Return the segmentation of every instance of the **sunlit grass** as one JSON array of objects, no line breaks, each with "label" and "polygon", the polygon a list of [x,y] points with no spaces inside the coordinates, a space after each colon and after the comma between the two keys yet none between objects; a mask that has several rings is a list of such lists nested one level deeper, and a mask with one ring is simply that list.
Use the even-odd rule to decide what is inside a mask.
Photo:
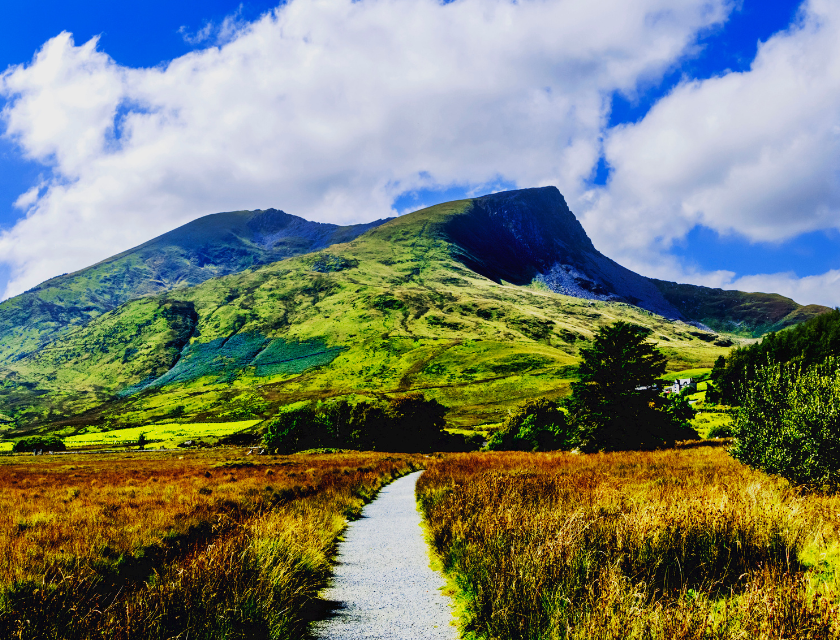
[{"label": "sunlit grass", "polygon": [[840,497],[800,495],[784,482],[750,470],[730,458],[722,447],[705,446],[660,452],[585,455],[508,453],[452,455],[434,466],[419,480],[418,493],[435,548],[467,602],[462,621],[465,629],[480,638],[536,639],[635,638],[650,640],[715,640],[727,638],[840,638],[838,583],[840,531]]},{"label": "sunlit grass", "polygon": [[222,437],[240,432],[249,428],[260,422],[260,420],[246,420],[246,421],[210,423],[180,423],[158,424],[127,428],[104,432],[88,433],[66,437],[62,440],[68,448],[75,448],[106,445],[118,447],[135,444],[142,433],[150,443],[146,448],[172,447],[183,441],[195,438],[211,437]]},{"label": "sunlit grass", "polygon": [[326,581],[336,541],[348,518],[355,517],[382,484],[415,468],[421,458],[370,453],[244,457],[242,450],[213,450],[187,453],[73,454],[58,456],[13,456],[0,459],[0,638],[103,638],[126,639],[300,637],[306,625],[305,611]]}]

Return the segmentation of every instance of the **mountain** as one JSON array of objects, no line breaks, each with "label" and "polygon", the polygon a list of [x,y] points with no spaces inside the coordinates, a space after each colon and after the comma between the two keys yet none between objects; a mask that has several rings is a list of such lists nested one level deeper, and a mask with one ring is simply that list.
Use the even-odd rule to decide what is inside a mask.
[{"label": "mountain", "polygon": [[[711,364],[733,341],[697,326],[690,307],[675,305],[655,282],[629,271],[597,252],[555,187],[515,191],[442,204],[378,224],[353,240],[181,288],[129,300],[33,352],[23,353],[0,369],[0,411],[14,416],[21,432],[42,429],[66,433],[171,420],[211,421],[267,417],[289,402],[345,397],[380,397],[418,390],[453,408],[448,419],[454,424],[467,425],[500,421],[514,404],[538,395],[557,397],[567,393],[578,361],[578,350],[600,326],[621,319],[652,328],[652,338],[669,358],[670,371]],[[737,318],[738,308],[719,313]],[[802,315],[818,312],[800,307]]]},{"label": "mountain", "polygon": [[205,216],[134,248],[79,271],[54,278],[0,304],[0,364],[33,352],[61,335],[85,325],[93,319],[133,299],[198,284],[211,278],[240,272],[245,269],[274,262],[292,256],[319,250],[336,243],[345,242],[386,221],[380,220],[367,224],[343,226],[313,222],[274,209],[219,213]]}]

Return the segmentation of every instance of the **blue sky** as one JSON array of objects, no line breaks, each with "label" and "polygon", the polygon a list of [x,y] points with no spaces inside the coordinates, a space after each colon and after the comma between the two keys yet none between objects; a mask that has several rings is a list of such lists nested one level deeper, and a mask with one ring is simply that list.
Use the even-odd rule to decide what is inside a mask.
[{"label": "blue sky", "polygon": [[[793,142],[768,138],[775,120],[793,122],[802,105],[766,116],[768,123],[733,152],[725,135],[713,145],[679,122],[681,104],[697,105],[697,120],[725,117],[769,89],[761,70],[785,63],[786,30],[796,31],[806,22],[798,2],[745,0],[739,4],[718,0],[710,4],[645,0],[641,15],[616,16],[615,20],[638,21],[638,29],[616,23],[617,42],[598,43],[539,48],[539,23],[565,17],[561,9],[541,18],[533,7],[508,7],[500,0],[498,12],[520,12],[522,28],[511,33],[512,45],[485,69],[469,58],[487,57],[481,33],[465,35],[466,45],[434,58],[436,20],[453,23],[453,14],[434,4],[362,0],[352,7],[339,0],[313,7],[296,0],[266,19],[275,2],[35,2],[10,4],[0,27],[0,68],[18,69],[0,90],[7,111],[6,134],[0,141],[0,277],[0,290],[12,294],[49,276],[84,266],[201,215],[219,210],[273,206],[314,219],[354,222],[497,189],[557,184],[600,250],[647,275],[728,287],[773,287],[804,302],[840,303],[840,294],[822,294],[840,267],[836,172],[811,185],[808,171],[774,169],[790,176],[790,183],[761,199],[762,181],[774,189],[779,180],[752,176],[764,154]],[[696,182],[684,177],[688,169],[673,172],[639,169],[645,158],[658,158],[658,137],[665,132],[685,138],[685,155],[671,148],[661,153],[693,167],[695,153],[705,159]],[[580,21],[580,29],[609,30],[609,0],[604,7],[572,14],[564,22]],[[263,81],[259,63],[282,91],[250,95],[235,86],[236,75],[254,74],[251,86]],[[244,115],[208,153],[199,141],[214,139],[215,125],[241,110]],[[399,58],[418,64],[417,81],[400,77]],[[466,25],[478,22],[466,0],[453,3]],[[733,96],[732,108],[710,115],[717,95]],[[423,61],[408,56],[413,39],[430,47]],[[803,27],[790,48],[821,38],[816,26],[812,35]],[[266,150],[271,136],[290,145],[283,153]],[[46,81],[36,71],[52,64],[63,70]],[[374,22],[400,33],[392,40],[369,27]],[[122,181],[137,184],[116,195],[101,195]],[[194,103],[171,88],[192,83]],[[760,41],[780,42],[766,50],[760,64],[755,61]],[[832,24],[816,1],[813,22]],[[94,136],[102,140],[96,153],[85,147]],[[729,170],[711,178],[716,166],[729,162]],[[89,223],[103,232],[101,239],[82,227]],[[524,104],[523,92],[546,93]],[[95,49],[85,50],[83,44],[98,36]],[[352,87],[339,80],[358,73]],[[33,56],[44,46],[42,61],[33,64]],[[62,129],[52,125],[58,117],[67,120]],[[73,42],[55,38],[70,31]],[[836,161],[834,146],[823,151]],[[466,77],[479,79],[464,89]]]},{"label": "blue sky", "polygon": [[[102,47],[118,63],[133,67],[151,67],[171,60],[202,46],[188,44],[181,30],[196,33],[208,23],[218,23],[230,14],[237,14],[244,20],[252,20],[276,6],[275,2],[240,2],[209,0],[149,0],[125,2],[115,2],[108,0],[63,1],[57,0],[33,0],[29,2],[10,3],[4,9],[4,20],[0,22],[0,68],[29,62],[37,50],[49,39],[64,31],[72,32],[79,43],[99,35]],[[0,139],[0,229],[13,224],[22,214],[11,206],[19,195],[37,183],[45,168],[37,162],[27,162],[21,155],[15,144],[7,139]],[[0,290],[3,283],[0,270]]]}]

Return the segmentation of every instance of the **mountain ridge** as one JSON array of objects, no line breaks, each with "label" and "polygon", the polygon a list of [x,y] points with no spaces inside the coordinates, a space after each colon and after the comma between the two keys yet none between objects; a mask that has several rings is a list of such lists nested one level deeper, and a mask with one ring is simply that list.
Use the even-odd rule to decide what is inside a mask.
[{"label": "mountain ridge", "polygon": [[324,248],[333,244],[350,240],[386,221],[380,220],[364,224],[345,226],[314,222],[274,209],[249,211],[223,212],[202,217],[132,248],[77,271],[52,278],[0,304],[0,363],[34,351],[66,332],[85,325],[93,319],[130,300],[200,283],[212,278]]}]

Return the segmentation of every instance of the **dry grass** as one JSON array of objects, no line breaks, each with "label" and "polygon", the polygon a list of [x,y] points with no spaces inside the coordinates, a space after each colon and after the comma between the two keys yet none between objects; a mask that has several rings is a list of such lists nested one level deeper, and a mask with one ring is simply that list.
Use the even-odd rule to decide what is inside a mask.
[{"label": "dry grass", "polygon": [[735,462],[718,446],[655,452],[588,455],[507,453],[453,455],[436,464],[419,480],[418,493],[436,550],[463,593],[465,631],[481,638],[541,638],[748,639],[839,638],[837,573],[829,564],[840,540],[840,498],[798,495],[783,482],[752,471]]},{"label": "dry grass", "polygon": [[328,575],[330,556],[347,517],[354,517],[384,482],[412,470],[419,462],[416,456],[353,453],[241,459],[241,451],[219,450],[180,454],[77,455],[3,458],[0,465],[0,638],[274,638],[303,636],[307,612]]}]

